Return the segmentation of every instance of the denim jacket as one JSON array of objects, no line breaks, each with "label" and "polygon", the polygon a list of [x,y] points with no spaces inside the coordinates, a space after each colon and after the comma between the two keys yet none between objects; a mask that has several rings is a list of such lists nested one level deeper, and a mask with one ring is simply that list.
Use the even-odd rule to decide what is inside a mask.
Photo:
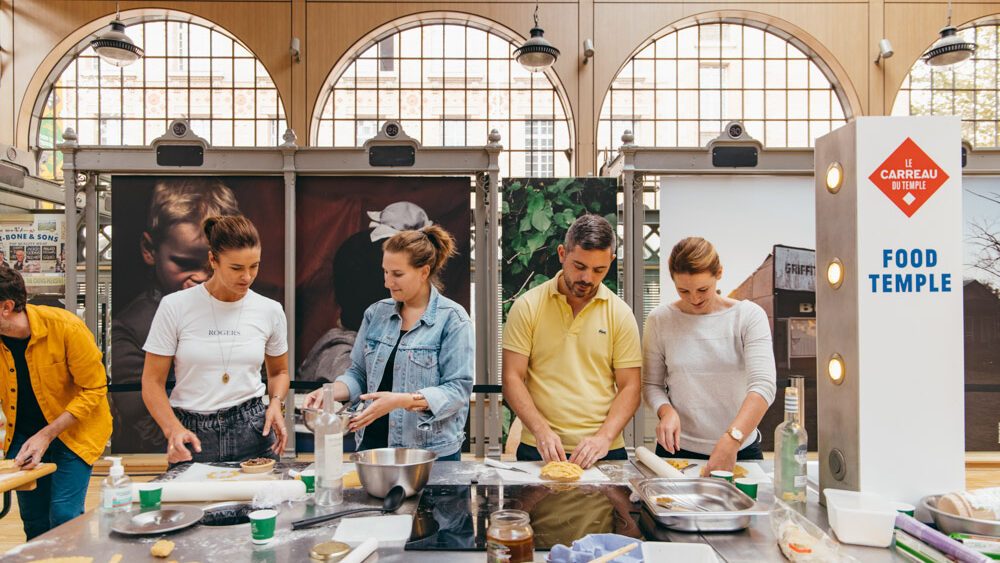
[{"label": "denim jacket", "polygon": [[[351,366],[337,380],[349,387],[351,404],[358,401],[361,394],[377,392],[388,359],[397,340],[401,338],[394,362],[393,392],[421,392],[429,405],[428,411],[395,409],[389,413],[388,446],[393,447],[417,447],[430,450],[440,455],[450,455],[459,450],[464,439],[464,431],[474,377],[474,330],[469,316],[459,304],[443,296],[432,286],[428,306],[418,322],[400,338],[402,320],[399,311],[401,304],[389,298],[371,305],[366,311],[351,353]],[[364,429],[360,429],[355,443],[362,444]]]}]

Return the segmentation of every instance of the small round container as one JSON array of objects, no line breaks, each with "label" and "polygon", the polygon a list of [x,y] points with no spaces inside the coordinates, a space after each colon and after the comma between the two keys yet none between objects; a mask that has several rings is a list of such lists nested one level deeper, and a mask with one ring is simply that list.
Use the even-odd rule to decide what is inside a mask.
[{"label": "small round container", "polygon": [[[257,460],[249,460],[241,463],[241,468],[244,473],[255,474],[267,473],[272,471],[275,465],[275,460],[268,458],[267,463],[260,463],[256,464],[250,463]],[[262,457],[257,459],[263,459]]]},{"label": "small round container", "polygon": [[500,510],[492,513],[487,531],[487,561],[504,561],[508,563],[524,563],[534,561],[534,534],[528,513],[520,510]]},{"label": "small round container", "polygon": [[755,480],[747,478],[735,479],[734,483],[736,487],[752,499],[757,499],[758,484]]},{"label": "small round container", "polygon": [[716,478],[720,479],[733,483],[734,474],[732,471],[718,470],[713,470],[710,475],[712,478]]},{"label": "small round container", "polygon": [[318,544],[311,549],[309,554],[312,561],[333,562],[339,561],[345,557],[351,550],[350,546],[342,542],[332,541]]},{"label": "small round container", "polygon": [[274,536],[277,511],[272,509],[251,511],[248,516],[251,524],[251,529],[252,543],[257,544],[265,544],[270,542]]},{"label": "small round container", "polygon": [[897,512],[900,513],[905,514],[911,517],[915,517],[915,506],[907,503],[901,502],[897,502],[895,507]]}]

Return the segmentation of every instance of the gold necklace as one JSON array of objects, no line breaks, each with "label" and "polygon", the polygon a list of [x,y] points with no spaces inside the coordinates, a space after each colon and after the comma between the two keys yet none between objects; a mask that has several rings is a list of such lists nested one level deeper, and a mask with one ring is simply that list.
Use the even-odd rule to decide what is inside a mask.
[{"label": "gold necklace", "polygon": [[[235,337],[230,346],[229,355],[228,360],[225,356],[218,323],[214,307],[214,297],[206,286],[205,288],[208,295],[211,310],[216,330],[217,343],[219,348],[220,357],[223,364],[224,372],[221,378],[223,384],[227,384],[230,381],[229,368],[236,341]],[[240,299],[241,305],[240,310],[234,333],[238,331],[242,317],[246,295]],[[234,337],[239,334],[233,334]]]}]

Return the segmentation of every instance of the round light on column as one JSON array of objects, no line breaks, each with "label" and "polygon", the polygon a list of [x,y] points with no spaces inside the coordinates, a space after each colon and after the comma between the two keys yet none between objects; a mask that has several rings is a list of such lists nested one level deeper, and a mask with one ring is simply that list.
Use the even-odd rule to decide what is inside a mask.
[{"label": "round light on column", "polygon": [[843,170],[841,164],[838,162],[834,162],[829,165],[826,173],[825,180],[827,189],[832,193],[837,193],[842,185],[843,179]]},{"label": "round light on column", "polygon": [[835,289],[839,288],[843,282],[844,270],[843,265],[838,258],[834,258],[827,266],[827,280],[831,287]]},{"label": "round light on column", "polygon": [[846,368],[843,359],[840,355],[835,353],[831,357],[828,363],[828,374],[833,383],[838,385],[842,383],[845,375],[846,375]]}]

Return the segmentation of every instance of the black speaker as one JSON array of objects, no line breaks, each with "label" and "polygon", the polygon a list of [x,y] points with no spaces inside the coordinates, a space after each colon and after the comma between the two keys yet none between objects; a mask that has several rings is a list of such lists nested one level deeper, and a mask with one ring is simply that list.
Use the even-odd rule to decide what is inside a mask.
[{"label": "black speaker", "polygon": [[756,147],[752,146],[717,146],[712,148],[712,164],[716,167],[755,167],[758,162],[758,152]]},{"label": "black speaker", "polygon": [[198,145],[159,145],[156,150],[156,155],[157,165],[162,166],[199,166],[203,165],[204,157],[204,150],[202,146]]}]

